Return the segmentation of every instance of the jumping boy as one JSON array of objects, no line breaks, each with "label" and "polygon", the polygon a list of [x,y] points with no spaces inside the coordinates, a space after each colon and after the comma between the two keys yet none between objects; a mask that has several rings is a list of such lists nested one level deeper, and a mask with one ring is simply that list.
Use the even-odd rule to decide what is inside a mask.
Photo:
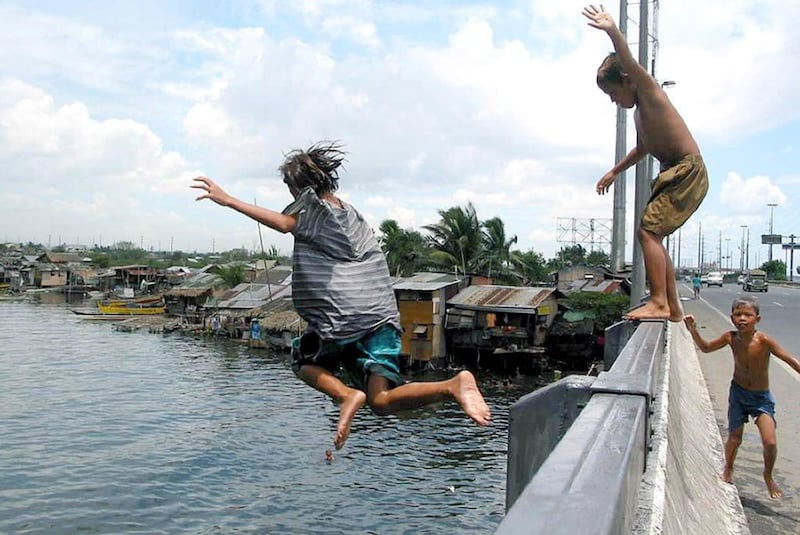
[{"label": "jumping boy", "polygon": [[728,438],[725,445],[725,465],[721,478],[728,483],[732,483],[733,463],[742,440],[744,425],[751,416],[759,430],[763,447],[764,469],[763,476],[771,498],[776,499],[782,497],[782,492],[775,482],[772,474],[777,455],[775,412],[775,399],[769,389],[769,377],[768,373],[770,356],[774,355],[800,373],[800,361],[788,353],[770,336],[755,329],[760,320],[759,305],[753,297],[740,297],[733,300],[730,319],[737,330],[727,332],[709,343],[698,333],[694,316],[686,315],[684,321],[695,343],[702,352],[709,353],[729,346],[733,352],[734,370],[729,392],[728,413]]},{"label": "jumping boy", "polygon": [[[292,233],[294,237],[292,295],[295,308],[309,326],[293,348],[293,370],[304,382],[331,397],[341,405],[334,445],[338,450],[345,444],[355,412],[367,403],[376,414],[383,415],[420,407],[445,399],[455,399],[467,415],[480,425],[488,425],[491,413],[471,373],[464,371],[447,380],[435,382],[405,382],[400,374],[401,325],[396,301],[385,257],[371,228],[355,209],[334,194],[338,187],[338,170],[345,157],[338,142],[316,144],[305,150],[294,150],[287,155],[279,170],[294,200],[281,212],[249,204],[231,196],[209,178],[199,176],[191,187],[204,191],[196,200],[208,199],[239,212],[281,233]],[[349,387],[335,373],[342,366],[356,387]]]},{"label": "jumping boy", "polygon": [[652,154],[660,163],[660,173],[652,183],[652,192],[639,224],[638,234],[650,289],[650,301],[626,314],[626,319],[668,319],[676,323],[682,319],[682,310],[677,292],[674,269],[662,240],[683,225],[699,206],[708,191],[708,177],[699,149],[685,123],[659,84],[633,57],[623,35],[617,27],[613,19],[603,8],[590,5],[581,12],[589,19],[589,25],[608,33],[616,52],[608,55],[597,70],[597,85],[616,104],[628,109],[635,108],[634,117],[637,134],[637,144],[625,157],[600,178],[596,185],[597,194],[605,194],[617,176],[647,155]]}]

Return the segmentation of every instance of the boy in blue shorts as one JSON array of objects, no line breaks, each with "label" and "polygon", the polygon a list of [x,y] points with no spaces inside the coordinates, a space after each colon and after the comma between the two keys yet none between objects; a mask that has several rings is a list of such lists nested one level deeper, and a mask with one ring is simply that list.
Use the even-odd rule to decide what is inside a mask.
[{"label": "boy in blue shorts", "polygon": [[775,482],[772,473],[777,455],[775,411],[775,398],[769,390],[769,377],[768,373],[770,356],[775,355],[800,374],[800,361],[788,353],[770,336],[755,329],[760,320],[759,305],[753,297],[737,297],[732,304],[731,320],[737,330],[727,332],[708,343],[698,332],[693,315],[685,315],[684,322],[701,352],[708,353],[729,346],[733,352],[734,362],[734,372],[729,393],[728,426],[729,435],[725,445],[725,466],[721,478],[728,483],[732,483],[733,464],[742,439],[744,425],[751,416],[760,431],[764,454],[764,469],[763,476],[771,498],[776,499],[782,497],[782,492]]},{"label": "boy in blue shorts", "polygon": [[[490,411],[471,372],[464,370],[448,380],[433,382],[405,382],[400,373],[401,328],[398,309],[385,257],[371,228],[357,211],[334,194],[338,188],[338,169],[346,156],[338,142],[317,143],[305,150],[294,150],[287,155],[279,170],[294,199],[281,213],[241,201],[231,196],[209,178],[199,176],[191,187],[204,191],[196,200],[208,199],[237,211],[279,232],[294,235],[292,294],[295,309],[308,324],[307,330],[296,342],[293,351],[293,368],[300,379],[340,403],[340,413],[333,445],[339,449],[345,444],[355,412],[367,403],[376,414],[383,415],[424,406],[437,401],[453,399],[459,403],[466,414],[481,426],[490,422]],[[354,387],[348,386],[336,374],[340,366],[345,369]]]}]

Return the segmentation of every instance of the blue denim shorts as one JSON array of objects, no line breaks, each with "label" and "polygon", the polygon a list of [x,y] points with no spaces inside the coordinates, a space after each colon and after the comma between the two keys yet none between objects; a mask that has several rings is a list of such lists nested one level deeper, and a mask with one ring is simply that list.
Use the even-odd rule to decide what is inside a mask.
[{"label": "blue denim shorts", "polygon": [[311,364],[324,368],[333,373],[343,370],[349,382],[356,388],[365,391],[369,376],[373,374],[386,378],[392,387],[402,385],[405,381],[400,372],[400,363],[401,341],[400,332],[392,325],[385,324],[375,330],[361,337],[355,339],[332,341],[324,341],[314,332],[306,332],[300,337],[293,340],[292,354],[293,368],[296,374],[303,365]]},{"label": "blue denim shorts", "polygon": [[732,432],[742,426],[748,421],[748,417],[752,417],[754,421],[762,414],[769,415],[775,422],[775,399],[772,393],[768,390],[758,391],[748,390],[740,386],[732,381],[729,392],[728,423],[728,431]]}]

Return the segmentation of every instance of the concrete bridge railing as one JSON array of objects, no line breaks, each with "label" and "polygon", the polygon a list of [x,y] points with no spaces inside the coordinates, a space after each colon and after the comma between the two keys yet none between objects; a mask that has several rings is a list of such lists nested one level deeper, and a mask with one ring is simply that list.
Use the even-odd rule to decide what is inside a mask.
[{"label": "concrete bridge railing", "polygon": [[597,377],[570,376],[521,398],[510,410],[506,503],[507,513],[495,533],[501,535],[542,533],[553,534],[692,533],[749,533],[736,489],[719,481],[722,447],[694,345],[684,330],[660,321],[639,323],[620,322],[606,331],[606,370]]}]

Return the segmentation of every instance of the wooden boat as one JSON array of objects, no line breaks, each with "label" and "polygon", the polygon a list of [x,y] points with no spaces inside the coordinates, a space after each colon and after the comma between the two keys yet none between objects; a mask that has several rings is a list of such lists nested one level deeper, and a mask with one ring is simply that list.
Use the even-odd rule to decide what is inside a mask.
[{"label": "wooden boat", "polygon": [[138,304],[134,303],[120,304],[110,304],[98,303],[98,309],[101,314],[112,315],[153,315],[164,314],[166,310],[165,304],[157,304],[153,305],[149,304]]},{"label": "wooden boat", "polygon": [[127,306],[131,305],[154,306],[163,305],[163,297],[160,295],[155,295],[151,296],[144,296],[133,298],[112,298],[100,301],[103,305],[114,306]]}]

